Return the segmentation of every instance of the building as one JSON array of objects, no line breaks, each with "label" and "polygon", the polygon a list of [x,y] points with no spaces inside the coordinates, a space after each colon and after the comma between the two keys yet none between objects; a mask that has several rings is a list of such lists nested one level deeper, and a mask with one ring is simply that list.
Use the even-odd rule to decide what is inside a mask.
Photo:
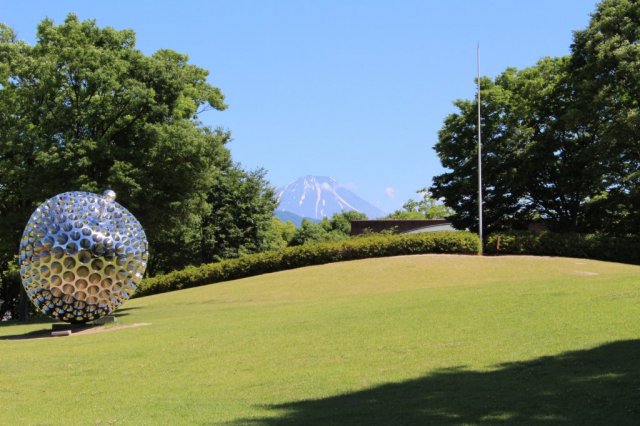
[{"label": "building", "polygon": [[351,221],[351,236],[361,235],[367,233],[379,233],[385,231],[391,231],[400,234],[418,233],[444,231],[455,231],[450,222],[444,219],[424,219],[412,220],[390,219],[382,219],[378,220],[357,220]]}]

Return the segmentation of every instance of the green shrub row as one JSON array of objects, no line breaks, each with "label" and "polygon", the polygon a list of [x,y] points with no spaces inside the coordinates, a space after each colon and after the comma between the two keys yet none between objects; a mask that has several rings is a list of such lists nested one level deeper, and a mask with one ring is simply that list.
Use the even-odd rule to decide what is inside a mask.
[{"label": "green shrub row", "polygon": [[360,237],[342,241],[288,247],[280,250],[249,255],[237,258],[195,267],[190,267],[163,275],[145,279],[138,288],[134,297],[155,294],[272,272],[307,266],[333,262],[378,257],[415,254],[438,253],[477,254],[480,247],[479,238],[474,234],[463,232],[439,232],[422,234],[374,236]]},{"label": "green shrub row", "polygon": [[619,237],[602,234],[555,233],[547,232],[540,233],[524,232],[508,232],[506,233],[498,233],[490,235],[486,243],[484,252],[488,254],[524,254],[569,257],[587,258],[625,263],[640,264],[640,236]]}]

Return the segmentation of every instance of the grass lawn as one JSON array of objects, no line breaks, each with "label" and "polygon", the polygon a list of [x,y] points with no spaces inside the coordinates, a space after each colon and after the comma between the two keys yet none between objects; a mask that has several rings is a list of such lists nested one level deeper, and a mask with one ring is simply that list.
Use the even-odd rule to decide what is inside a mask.
[{"label": "grass lawn", "polygon": [[0,326],[0,424],[226,424],[230,425],[349,424],[535,424],[640,424],[640,267],[579,259],[424,255],[347,262],[293,270],[127,301],[118,313],[118,325],[149,324],[72,337],[16,339],[50,327],[47,323]]}]

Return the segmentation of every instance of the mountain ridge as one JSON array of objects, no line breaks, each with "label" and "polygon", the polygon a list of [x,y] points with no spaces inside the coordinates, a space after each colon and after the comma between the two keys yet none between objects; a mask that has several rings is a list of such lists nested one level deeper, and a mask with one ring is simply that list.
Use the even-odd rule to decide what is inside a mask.
[{"label": "mountain ridge", "polygon": [[319,220],[325,217],[330,217],[337,213],[345,211],[357,211],[365,214],[370,218],[378,218],[386,215],[386,213],[360,197],[345,187],[341,185],[333,178],[326,176],[318,176],[309,175],[299,178],[278,190],[277,195],[278,206],[276,210],[289,212],[299,216]]}]

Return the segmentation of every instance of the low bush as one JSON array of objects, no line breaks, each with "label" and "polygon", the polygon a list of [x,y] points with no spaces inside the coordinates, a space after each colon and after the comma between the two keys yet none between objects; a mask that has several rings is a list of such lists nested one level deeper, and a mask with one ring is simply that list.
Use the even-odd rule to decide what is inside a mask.
[{"label": "low bush", "polygon": [[600,234],[555,233],[547,232],[541,233],[523,232],[509,232],[489,235],[484,251],[488,254],[522,254],[588,258],[602,260],[636,264],[640,264],[640,237],[636,236],[623,237]]},{"label": "low bush", "polygon": [[400,235],[379,235],[354,238],[342,241],[313,244],[285,248],[280,250],[248,255],[242,257],[195,267],[190,267],[164,275],[144,279],[133,297],[144,296],[256,275],[301,267],[348,260],[401,255],[435,253],[477,254],[481,245],[477,235],[465,232],[438,232],[436,233]]}]

